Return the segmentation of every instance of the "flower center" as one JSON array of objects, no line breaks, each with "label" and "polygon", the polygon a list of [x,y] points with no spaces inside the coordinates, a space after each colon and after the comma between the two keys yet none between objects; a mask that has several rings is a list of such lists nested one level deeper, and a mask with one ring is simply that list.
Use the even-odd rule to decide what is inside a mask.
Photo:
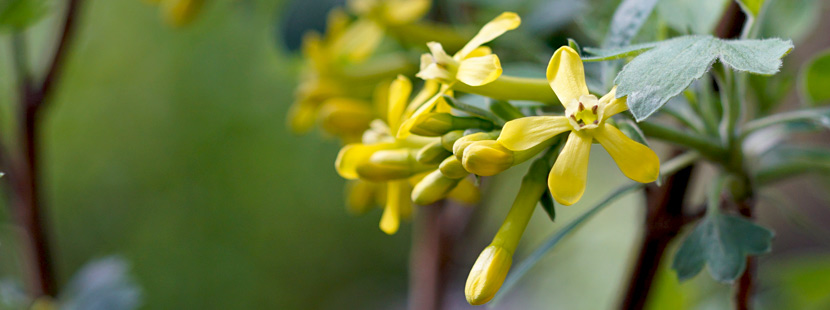
[{"label": "flower center", "polygon": [[570,108],[565,111],[573,127],[578,130],[595,128],[603,118],[600,114],[601,110],[600,104],[595,96],[591,95],[584,95],[577,99],[574,99],[575,103]]}]

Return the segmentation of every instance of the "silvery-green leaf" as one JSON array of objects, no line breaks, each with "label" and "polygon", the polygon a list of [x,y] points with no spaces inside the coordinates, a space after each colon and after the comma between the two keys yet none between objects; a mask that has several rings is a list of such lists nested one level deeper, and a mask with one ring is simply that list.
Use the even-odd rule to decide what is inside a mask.
[{"label": "silvery-green leaf", "polygon": [[660,0],[657,5],[657,11],[660,17],[665,21],[667,25],[683,34],[708,34],[712,32],[720,19],[730,0]]},{"label": "silvery-green leaf", "polygon": [[822,3],[818,0],[775,0],[773,1],[768,1],[766,13],[764,13],[763,22],[759,25],[761,37],[773,37],[788,38],[798,43],[807,36],[818,24],[822,11]]},{"label": "silvery-green leaf", "polygon": [[584,51],[593,56],[583,56],[582,60],[586,62],[611,60],[620,59],[622,58],[636,56],[644,52],[657,46],[660,42],[652,42],[648,43],[636,44],[621,47],[607,48],[599,48],[585,47]]},{"label": "silvery-green leaf", "polygon": [[686,238],[675,255],[672,266],[681,281],[691,278],[700,272],[705,265],[709,265],[709,272],[715,280],[722,282],[731,282],[743,273],[745,268],[746,256],[766,253],[770,251],[773,233],[767,229],[743,218],[726,214],[716,213],[705,217]]},{"label": "silvery-green leaf", "polygon": [[123,259],[116,257],[108,257],[88,263],[72,278],[60,297],[61,310],[127,310],[136,309],[140,303],[141,293],[140,289],[133,281],[128,272],[128,265]]},{"label": "silvery-green leaf", "polygon": [[658,0],[623,0],[616,10],[612,18],[609,30],[603,43],[604,47],[616,47],[629,45],[634,36],[638,33],[640,29],[653,10]]},{"label": "silvery-green leaf", "polygon": [[792,42],[778,39],[752,40],[722,40],[709,36],[684,36],[661,42],[654,48],[645,52],[626,65],[616,79],[618,98],[628,95],[627,102],[632,113],[638,121],[642,121],[660,108],[671,98],[677,95],[708,71],[713,63],[718,59],[737,70],[760,74],[775,74],[781,66],[781,60],[792,48]]}]

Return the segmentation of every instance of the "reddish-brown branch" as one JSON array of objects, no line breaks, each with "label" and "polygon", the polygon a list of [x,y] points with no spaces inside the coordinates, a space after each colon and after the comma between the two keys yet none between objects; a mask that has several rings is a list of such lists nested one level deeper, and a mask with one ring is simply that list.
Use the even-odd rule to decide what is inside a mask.
[{"label": "reddish-brown branch", "polygon": [[[30,277],[28,288],[34,296],[46,295],[53,296],[58,292],[51,260],[48,233],[46,228],[44,211],[40,201],[39,162],[39,115],[45,105],[46,100],[51,94],[62,70],[77,27],[77,17],[82,0],[68,0],[65,12],[65,18],[55,52],[42,82],[36,85],[29,73],[24,71],[18,72],[21,83],[20,90],[18,143],[22,154],[16,159],[9,155],[3,154],[3,166],[8,170],[11,183],[12,204],[15,212],[17,221],[25,231],[23,247],[28,250],[32,263],[28,266]],[[26,63],[20,63],[23,69]]]},{"label": "reddish-brown branch", "polygon": [[[734,297],[735,301],[735,309],[740,310],[748,310],[753,308],[751,302],[755,283],[757,268],[757,258],[754,256],[748,256],[746,262],[746,269],[735,284],[736,288]],[[754,201],[752,197],[742,199],[738,206],[739,213],[744,216],[751,219],[754,217]]]},{"label": "reddish-brown branch", "polygon": [[666,178],[662,186],[649,185],[646,189],[646,201],[647,209],[645,223],[645,230],[639,254],[627,286],[627,290],[621,308],[624,309],[643,309],[645,305],[656,274],[666,250],[673,238],[677,236],[682,228],[688,221],[687,217],[683,212],[683,204],[692,172],[694,166],[689,166]]}]

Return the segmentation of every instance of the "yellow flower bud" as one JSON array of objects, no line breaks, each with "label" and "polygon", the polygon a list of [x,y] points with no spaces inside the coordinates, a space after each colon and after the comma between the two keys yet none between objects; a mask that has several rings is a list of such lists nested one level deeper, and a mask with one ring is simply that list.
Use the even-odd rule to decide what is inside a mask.
[{"label": "yellow flower bud", "polygon": [[461,162],[455,156],[450,156],[445,159],[439,166],[439,170],[442,174],[448,178],[453,179],[460,179],[470,174],[463,166]]},{"label": "yellow flower bud", "polygon": [[454,130],[456,131],[451,131],[447,133],[441,137],[441,143],[444,148],[449,151],[453,151],[453,146],[455,142],[459,139],[464,136],[464,131],[462,130]]},{"label": "yellow flower bud", "polygon": [[502,247],[494,245],[491,245],[484,249],[476,261],[467,279],[465,287],[465,293],[467,301],[472,305],[481,305],[491,300],[504,282],[512,262],[512,252]]},{"label": "yellow flower bud", "polygon": [[458,159],[462,161],[464,151],[469,145],[476,141],[487,140],[493,140],[498,137],[498,133],[484,132],[479,132],[464,136],[458,139],[453,145],[453,152]]},{"label": "yellow flower bud", "polygon": [[427,175],[413,188],[411,196],[413,202],[420,205],[427,205],[438,201],[446,197],[451,190],[463,179],[451,179],[442,174],[440,170],[435,170]]},{"label": "yellow flower bud", "polygon": [[416,160],[424,164],[438,164],[446,158],[452,155],[452,153],[444,148],[441,143],[441,141],[435,141],[425,146],[419,150],[416,156]]},{"label": "yellow flower bud", "polygon": [[415,150],[409,149],[394,149],[392,150],[380,150],[375,152],[370,156],[368,161],[361,163],[357,166],[356,171],[360,178],[365,180],[378,182],[407,178],[430,167],[419,163],[414,158],[414,154]]},{"label": "yellow flower bud", "polygon": [[166,21],[173,26],[182,26],[190,22],[197,15],[204,3],[204,0],[166,0],[162,2],[162,8]]},{"label": "yellow flower bud", "polygon": [[473,128],[485,130],[492,130],[494,125],[490,121],[475,117],[464,117],[454,116],[449,113],[430,113],[423,116],[422,120],[414,125],[410,130],[411,133],[418,135],[432,137],[441,136],[453,130],[464,129],[469,129]]},{"label": "yellow flower bud", "polygon": [[318,112],[318,116],[321,123],[321,127],[326,131],[337,136],[350,135],[359,135],[368,128],[374,116],[370,103],[359,100],[344,98],[332,98],[323,103]]},{"label": "yellow flower bud", "polygon": [[513,166],[514,162],[514,152],[507,149],[495,140],[484,140],[471,143],[464,151],[462,161],[463,167],[468,171],[477,175],[484,176],[491,176],[502,172]]},{"label": "yellow flower bud", "polygon": [[425,116],[421,122],[417,123],[411,128],[410,132],[416,135],[432,137],[441,136],[445,134],[453,129],[453,116],[448,113],[430,113]]},{"label": "yellow flower bud", "polygon": [[347,205],[348,211],[354,214],[361,214],[365,213],[373,207],[377,203],[376,198],[378,194],[380,185],[377,183],[368,182],[360,180],[350,180],[347,184]]}]

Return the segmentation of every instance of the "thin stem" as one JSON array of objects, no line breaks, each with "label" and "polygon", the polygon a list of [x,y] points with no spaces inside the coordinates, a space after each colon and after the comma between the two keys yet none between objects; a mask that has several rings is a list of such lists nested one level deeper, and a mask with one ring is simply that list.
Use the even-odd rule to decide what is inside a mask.
[{"label": "thin stem", "polygon": [[808,109],[776,114],[747,122],[743,127],[741,133],[741,138],[744,138],[754,132],[767,127],[778,124],[781,124],[794,121],[803,120],[826,118],[830,118],[830,108],[819,108],[817,109]]},{"label": "thin stem", "polygon": [[675,145],[686,147],[699,152],[710,159],[717,161],[725,160],[726,150],[716,143],[701,136],[679,130],[652,122],[642,122],[638,124],[645,135],[662,140]]},{"label": "thin stem", "polygon": [[461,92],[477,94],[499,100],[520,100],[535,101],[554,104],[559,102],[546,79],[527,78],[502,75],[493,82],[480,86],[470,86],[463,83],[454,83],[453,89]]},{"label": "thin stem", "polygon": [[[734,297],[735,299],[735,309],[740,310],[748,310],[753,308],[751,302],[756,278],[757,268],[757,257],[753,256],[748,256],[746,260],[746,268],[744,272],[735,284],[736,290]],[[740,214],[750,219],[754,219],[754,200],[751,196],[747,198],[743,199],[738,203],[738,209]]]}]

